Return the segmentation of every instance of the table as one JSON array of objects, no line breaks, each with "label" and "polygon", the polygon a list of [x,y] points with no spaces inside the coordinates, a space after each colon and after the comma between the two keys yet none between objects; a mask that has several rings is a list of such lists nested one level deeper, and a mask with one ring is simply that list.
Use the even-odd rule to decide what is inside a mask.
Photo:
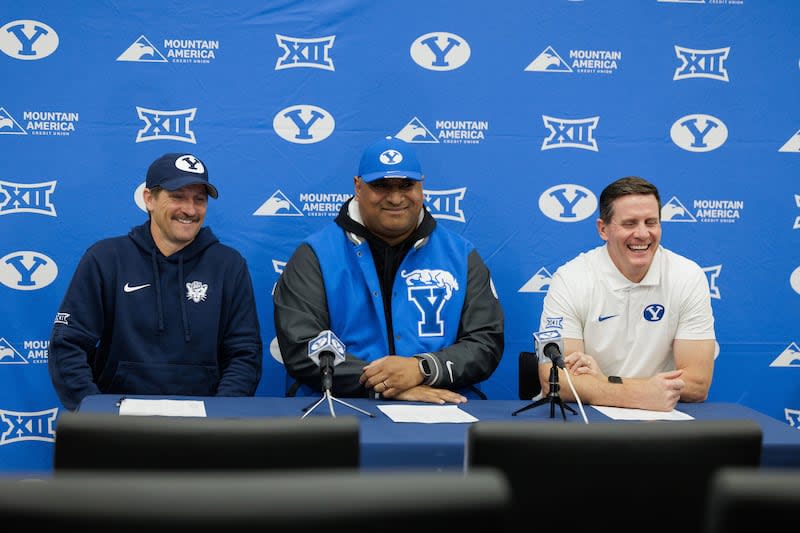
[{"label": "table", "polygon": [[[376,407],[392,401],[347,398],[347,402],[375,414],[373,419],[338,403],[334,403],[336,416],[355,416],[360,422],[362,469],[409,469],[460,470],[464,468],[464,448],[468,424],[395,423]],[[677,409],[699,419],[750,419],[756,421],[763,430],[761,466],[781,466],[800,467],[800,431],[747,407],[738,404],[706,402],[698,404],[679,403]],[[204,400],[208,417],[302,416],[304,408],[315,403],[316,397],[213,397],[149,396],[135,395],[128,398],[157,399],[181,399]],[[581,416],[567,413],[567,422],[562,421],[558,407],[554,419],[549,418],[550,406],[546,404],[523,412],[516,416],[510,414],[531,402],[520,400],[471,400],[460,407],[480,420],[511,420],[523,423],[584,423]],[[118,413],[119,395],[96,395],[86,397],[79,408],[82,412]],[[589,406],[584,406],[589,423],[603,423],[613,421]],[[331,416],[326,404],[321,404],[308,416]],[[577,404],[570,404],[577,411]]]}]

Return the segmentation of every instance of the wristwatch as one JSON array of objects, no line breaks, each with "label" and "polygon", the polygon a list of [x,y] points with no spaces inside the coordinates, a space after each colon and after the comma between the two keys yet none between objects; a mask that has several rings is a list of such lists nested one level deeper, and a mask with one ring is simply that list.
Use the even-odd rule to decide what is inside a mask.
[{"label": "wristwatch", "polygon": [[431,376],[432,372],[429,361],[425,358],[421,357],[418,357],[418,361],[419,369],[424,379],[423,381],[427,380]]},{"label": "wristwatch", "polygon": [[622,384],[623,382],[622,378],[618,376],[615,376],[611,375],[609,376],[608,377],[608,381],[609,383]]}]

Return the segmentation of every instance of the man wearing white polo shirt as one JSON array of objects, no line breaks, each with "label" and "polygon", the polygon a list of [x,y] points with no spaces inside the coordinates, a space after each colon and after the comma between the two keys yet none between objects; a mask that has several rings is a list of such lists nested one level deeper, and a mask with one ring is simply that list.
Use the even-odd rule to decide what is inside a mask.
[{"label": "man wearing white polo shirt", "polygon": [[[672,410],[678,401],[701,402],[707,398],[713,372],[715,343],[714,322],[707,279],[701,268],[694,262],[660,246],[661,232],[660,216],[661,202],[657,188],[646,180],[636,177],[624,177],[610,184],[601,192],[597,230],[606,244],[581,254],[560,267],[554,275],[543,305],[540,329],[560,329],[564,342],[566,368],[582,402],[590,404],[667,411]],[[539,369],[544,395],[548,392],[549,364],[542,364]],[[575,401],[570,387],[560,387],[560,394],[565,401]]]}]

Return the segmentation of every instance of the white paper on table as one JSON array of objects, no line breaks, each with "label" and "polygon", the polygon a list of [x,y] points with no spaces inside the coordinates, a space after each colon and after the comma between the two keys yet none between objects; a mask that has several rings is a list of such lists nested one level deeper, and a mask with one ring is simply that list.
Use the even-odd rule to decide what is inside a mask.
[{"label": "white paper on table", "polygon": [[428,406],[410,405],[377,405],[380,410],[395,422],[432,423],[469,423],[478,421],[477,418],[459,408],[457,405],[432,405]]},{"label": "white paper on table", "polygon": [[669,412],[655,411],[640,409],[600,406],[591,406],[595,409],[615,420],[694,420],[692,416],[674,409]]},{"label": "white paper on table", "polygon": [[203,401],[197,400],[160,400],[132,399],[126,398],[121,400],[119,407],[119,415],[162,416],[197,417],[206,417],[205,405]]}]

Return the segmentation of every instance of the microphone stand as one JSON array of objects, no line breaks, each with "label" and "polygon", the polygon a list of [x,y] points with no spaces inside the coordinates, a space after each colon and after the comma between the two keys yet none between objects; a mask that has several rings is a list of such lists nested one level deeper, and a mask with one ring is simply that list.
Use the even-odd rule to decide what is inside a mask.
[{"label": "microphone stand", "polygon": [[566,421],[565,409],[569,410],[572,414],[578,414],[572,407],[564,403],[559,392],[560,388],[557,365],[553,364],[550,371],[549,382],[549,391],[548,395],[517,410],[511,413],[513,417],[519,413],[543,404],[549,401],[550,405],[550,418],[554,418],[554,412],[556,403],[560,407],[562,418]]},{"label": "microphone stand", "polygon": [[336,416],[334,409],[333,402],[339,403],[368,416],[374,419],[375,414],[369,412],[349,403],[335,397],[331,394],[330,389],[326,388],[323,393],[323,396],[316,402],[313,405],[303,408],[304,413],[301,417],[301,419],[307,416],[318,406],[323,402],[327,401],[331,416],[335,418]]}]

